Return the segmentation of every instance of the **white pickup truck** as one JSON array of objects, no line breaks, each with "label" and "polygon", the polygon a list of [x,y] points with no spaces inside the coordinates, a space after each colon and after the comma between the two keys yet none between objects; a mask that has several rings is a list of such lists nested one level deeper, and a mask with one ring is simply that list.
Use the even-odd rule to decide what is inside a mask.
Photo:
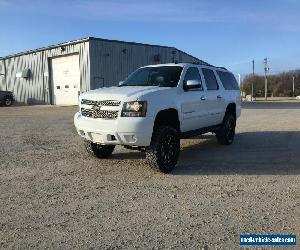
[{"label": "white pickup truck", "polygon": [[116,145],[122,145],[127,148],[140,150],[145,152],[147,160],[151,166],[160,171],[165,173],[169,172],[176,166],[180,150],[180,138],[186,138],[210,132],[215,133],[219,143],[226,145],[232,144],[235,136],[236,119],[240,116],[241,110],[240,90],[234,75],[224,68],[186,63],[152,65],[139,68],[124,81],[119,83],[119,86],[103,88],[83,93],[79,98],[79,110],[74,117],[74,121],[77,133],[85,139],[87,150],[96,157],[105,158],[111,155]]}]

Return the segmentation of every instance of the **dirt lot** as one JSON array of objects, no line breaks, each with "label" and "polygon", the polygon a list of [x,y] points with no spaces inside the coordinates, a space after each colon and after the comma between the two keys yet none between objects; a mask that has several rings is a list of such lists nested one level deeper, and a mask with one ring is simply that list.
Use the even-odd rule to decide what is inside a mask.
[{"label": "dirt lot", "polygon": [[236,140],[233,146],[219,146],[213,135],[205,135],[196,139],[182,140],[182,149],[177,169],[170,176],[154,172],[143,162],[143,154],[118,147],[110,160],[99,160],[91,157],[85,153],[81,140],[74,131],[72,117],[77,108],[44,106],[0,108],[0,248],[59,248],[64,249],[83,248],[112,249],[130,248],[157,249],[166,248],[187,249],[239,249],[239,234],[244,233],[296,233],[299,240],[300,223],[300,103],[249,103],[245,105],[238,123]]}]

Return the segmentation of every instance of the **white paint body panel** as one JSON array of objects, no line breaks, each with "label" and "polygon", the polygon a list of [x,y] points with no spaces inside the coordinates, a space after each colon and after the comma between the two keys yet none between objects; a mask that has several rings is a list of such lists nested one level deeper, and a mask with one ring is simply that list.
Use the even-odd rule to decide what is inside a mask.
[{"label": "white paint body panel", "polygon": [[[103,88],[84,93],[80,96],[80,100],[85,99],[97,101],[110,100],[122,101],[119,107],[111,107],[110,110],[118,110],[118,118],[113,120],[98,119],[83,117],[79,112],[75,114],[74,119],[75,126],[79,134],[90,141],[89,133],[99,133],[104,139],[102,143],[107,144],[113,144],[137,146],[150,146],[154,123],[156,115],[161,111],[167,109],[173,109],[177,110],[180,123],[180,128],[181,132],[186,132],[197,129],[221,124],[228,104],[232,103],[236,104],[236,116],[239,117],[241,112],[240,90],[225,90],[222,85],[219,78],[217,77],[219,89],[214,91],[207,90],[201,69],[202,65],[184,64],[168,64],[166,65],[182,66],[183,70],[177,87],[166,87],[150,86],[146,87],[136,86],[130,86]],[[183,91],[183,81],[186,70],[190,67],[198,67],[202,80],[203,90]],[[137,101],[147,101],[147,112],[146,117],[121,117],[121,112],[124,102]],[[136,137],[136,142],[131,142],[126,141],[126,135],[132,135]],[[114,141],[108,140],[110,135],[114,135],[117,139]],[[214,66],[209,68],[214,70]]]},{"label": "white paint body panel", "polygon": [[79,54],[74,55],[64,56],[52,59],[52,74],[54,105],[61,105],[65,106],[72,105],[78,105],[78,96],[80,89],[80,81],[79,58]]}]

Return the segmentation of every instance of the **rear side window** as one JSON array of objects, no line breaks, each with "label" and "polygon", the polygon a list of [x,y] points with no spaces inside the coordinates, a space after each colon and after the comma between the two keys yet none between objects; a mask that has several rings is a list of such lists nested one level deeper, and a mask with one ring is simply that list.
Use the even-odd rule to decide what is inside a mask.
[{"label": "rear side window", "polygon": [[228,72],[218,71],[217,72],[223,85],[226,90],[239,90],[239,87],[237,82],[233,74]]},{"label": "rear side window", "polygon": [[204,74],[205,81],[207,88],[207,90],[218,90],[219,88],[217,81],[217,80],[213,71],[209,69],[203,68],[202,67],[203,76]]}]

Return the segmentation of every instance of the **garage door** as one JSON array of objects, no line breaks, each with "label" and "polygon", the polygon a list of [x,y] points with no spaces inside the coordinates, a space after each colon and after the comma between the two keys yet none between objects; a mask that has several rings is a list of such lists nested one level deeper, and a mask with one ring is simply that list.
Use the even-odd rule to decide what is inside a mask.
[{"label": "garage door", "polygon": [[79,59],[79,55],[69,55],[71,56],[66,56],[52,59],[52,72],[53,94],[53,103],[56,105],[78,105],[78,96],[80,89],[80,82]]}]

